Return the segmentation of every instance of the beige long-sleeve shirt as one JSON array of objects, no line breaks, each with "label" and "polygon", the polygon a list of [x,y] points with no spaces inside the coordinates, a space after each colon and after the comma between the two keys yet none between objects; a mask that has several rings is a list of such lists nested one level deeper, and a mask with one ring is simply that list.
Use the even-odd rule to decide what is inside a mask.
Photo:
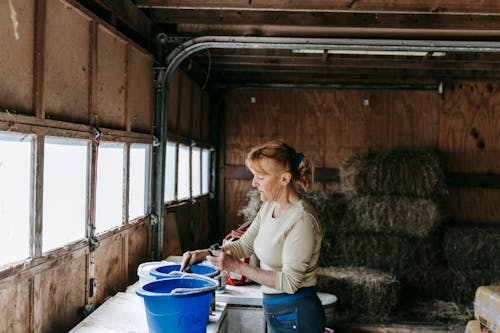
[{"label": "beige long-sleeve shirt", "polygon": [[316,285],[316,274],[322,239],[322,231],[312,206],[303,200],[301,200],[276,219],[272,216],[276,202],[265,202],[249,228],[238,241],[226,245],[225,248],[232,250],[234,254],[241,258],[248,257],[254,253],[259,258],[262,269],[275,271],[276,280],[275,284],[276,288],[262,286],[262,292],[267,293],[294,293],[297,289]]}]

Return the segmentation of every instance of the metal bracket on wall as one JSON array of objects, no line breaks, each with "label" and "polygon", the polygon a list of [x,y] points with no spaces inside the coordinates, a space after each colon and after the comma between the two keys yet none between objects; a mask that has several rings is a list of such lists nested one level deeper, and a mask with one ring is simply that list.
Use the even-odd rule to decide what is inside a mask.
[{"label": "metal bracket on wall", "polygon": [[100,243],[96,237],[97,236],[91,236],[89,239],[89,248],[90,252],[94,252],[100,245]]},{"label": "metal bracket on wall", "polygon": [[155,136],[153,136],[152,139],[152,146],[154,147],[156,147],[160,146],[160,142],[158,138]]},{"label": "metal bracket on wall", "polygon": [[91,278],[90,281],[89,293],[89,297],[95,297],[97,294],[98,284],[99,286],[98,280],[95,278]]},{"label": "metal bracket on wall", "polygon": [[192,37],[176,35],[170,35],[163,33],[161,33],[157,35],[157,40],[162,43],[167,44],[177,44],[175,45],[181,44],[191,39]]},{"label": "metal bracket on wall", "polygon": [[94,125],[92,128],[93,131],[95,135],[94,139],[95,141],[99,141],[100,140],[102,136],[102,132],[98,127]]},{"label": "metal bracket on wall", "polygon": [[155,214],[151,214],[150,220],[150,224],[153,225],[155,225],[159,223],[159,220],[157,215]]},{"label": "metal bracket on wall", "polygon": [[440,81],[438,85],[438,94],[442,97],[440,98],[444,98],[444,86],[443,81]]}]

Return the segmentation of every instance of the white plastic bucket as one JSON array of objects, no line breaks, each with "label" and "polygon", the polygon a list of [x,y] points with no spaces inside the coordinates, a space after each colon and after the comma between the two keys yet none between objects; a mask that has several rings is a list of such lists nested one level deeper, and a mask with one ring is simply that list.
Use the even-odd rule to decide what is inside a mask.
[{"label": "white plastic bucket", "polygon": [[150,271],[158,267],[166,264],[168,262],[164,261],[154,261],[152,262],[147,262],[140,264],[137,270],[137,274],[139,278],[139,282],[140,286],[146,285],[145,284],[153,281],[157,279],[155,277],[150,275]]}]

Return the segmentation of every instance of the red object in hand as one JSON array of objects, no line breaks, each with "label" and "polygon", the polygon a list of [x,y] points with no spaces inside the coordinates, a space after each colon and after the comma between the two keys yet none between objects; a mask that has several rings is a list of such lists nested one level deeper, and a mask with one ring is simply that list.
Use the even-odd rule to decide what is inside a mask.
[{"label": "red object in hand", "polygon": [[[245,285],[254,282],[247,277],[237,274],[233,272],[228,272],[226,275],[226,284],[231,285]],[[236,230],[232,230],[224,239],[223,244],[231,243],[239,239],[249,227],[250,223],[245,224]],[[249,264],[253,266],[258,266],[258,261],[257,256],[253,255],[250,257],[241,259],[244,263]]]}]

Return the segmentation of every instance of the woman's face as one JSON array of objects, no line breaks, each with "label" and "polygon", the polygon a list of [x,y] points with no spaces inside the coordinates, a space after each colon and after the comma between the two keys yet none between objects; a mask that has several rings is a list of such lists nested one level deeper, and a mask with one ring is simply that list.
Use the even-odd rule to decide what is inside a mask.
[{"label": "woman's face", "polygon": [[262,171],[251,170],[253,174],[252,186],[257,189],[260,193],[260,199],[265,202],[266,201],[277,201],[282,193],[283,193],[284,187],[282,184],[282,180],[280,176],[276,171],[276,164],[273,160],[266,158],[260,159],[260,167],[264,170]]}]

